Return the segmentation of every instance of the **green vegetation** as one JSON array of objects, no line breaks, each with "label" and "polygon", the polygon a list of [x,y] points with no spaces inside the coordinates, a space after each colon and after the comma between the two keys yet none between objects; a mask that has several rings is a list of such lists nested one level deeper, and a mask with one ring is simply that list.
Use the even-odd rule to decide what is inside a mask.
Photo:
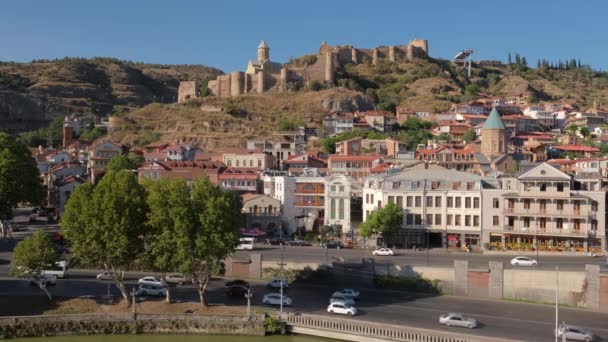
[{"label": "green vegetation", "polygon": [[52,297],[46,287],[46,283],[41,281],[40,277],[44,268],[55,264],[59,259],[59,254],[49,234],[40,230],[38,230],[30,236],[18,243],[14,251],[13,261],[13,266],[11,270],[12,275],[20,277],[28,277],[38,285],[41,290],[43,290],[51,301]]},{"label": "green vegetation", "polygon": [[366,221],[361,224],[361,234],[365,237],[369,237],[376,234],[382,234],[382,235],[386,241],[390,241],[393,235],[394,235],[400,231],[403,220],[403,212],[401,208],[394,203],[390,202],[385,207],[375,210],[368,216]]},{"label": "green vegetation", "polygon": [[239,108],[236,105],[233,101],[229,100],[224,104],[223,109],[226,114],[233,115],[238,115],[240,112]]},{"label": "green vegetation", "polygon": [[82,131],[79,137],[80,139],[89,141],[93,141],[98,139],[102,137],[106,134],[106,130],[102,128],[98,127],[93,127],[91,128],[87,128]]},{"label": "green vegetation", "polygon": [[305,125],[302,119],[288,119],[284,118],[279,121],[278,126],[278,130],[281,131],[294,131],[298,130],[298,128]]},{"label": "green vegetation", "polygon": [[126,155],[123,154],[114,156],[110,161],[108,165],[107,170],[117,172],[123,170],[131,171],[132,170],[136,170],[141,167],[145,160],[144,160],[143,156],[131,152]]},{"label": "green vegetation", "polygon": [[416,292],[428,293],[437,295],[442,293],[441,288],[437,279],[430,279],[419,277],[407,277],[388,275],[382,276],[374,276],[374,285],[379,288],[385,289],[402,290]]},{"label": "green vegetation", "polygon": [[34,131],[24,132],[19,135],[19,140],[25,144],[29,147],[36,147],[40,146],[47,147],[57,147],[61,145],[62,141],[62,131],[64,119],[60,117],[55,117],[50,123],[48,127],[35,130]]},{"label": "green vegetation", "polygon": [[310,88],[311,91],[319,91],[323,89],[324,88],[323,84],[320,81],[314,80],[310,83],[309,89]]},{"label": "green vegetation", "polygon": [[463,141],[467,142],[465,143],[470,143],[476,140],[478,138],[474,129],[468,129],[463,136]]},{"label": "green vegetation", "polygon": [[114,282],[125,300],[129,304],[129,294],[124,282],[125,271],[140,256],[144,249],[142,238],[147,232],[145,223],[148,210],[145,191],[133,173],[124,170],[117,172],[109,171],[95,187],[89,183],[78,186],[72,194],[66,206],[62,222],[62,230],[72,245],[74,254],[79,258],[91,264],[103,265],[104,269],[112,274]]},{"label": "green vegetation", "polygon": [[0,133],[0,236],[3,236],[5,221],[13,217],[13,209],[20,204],[25,204],[38,205],[42,203],[45,193],[36,163],[32,158],[29,150],[25,145],[17,141],[11,136],[4,133]]},{"label": "green vegetation", "polygon": [[264,327],[266,334],[275,334],[280,332],[281,330],[281,322],[279,318],[275,315],[266,313],[265,316],[264,323]]}]

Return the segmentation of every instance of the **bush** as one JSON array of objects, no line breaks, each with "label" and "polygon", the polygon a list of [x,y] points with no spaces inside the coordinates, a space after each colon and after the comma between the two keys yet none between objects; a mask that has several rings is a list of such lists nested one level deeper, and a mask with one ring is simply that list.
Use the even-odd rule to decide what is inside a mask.
[{"label": "bush", "polygon": [[265,317],[264,322],[264,326],[266,334],[275,334],[280,332],[281,330],[281,323],[278,317],[274,316],[275,315],[266,314]]},{"label": "bush", "polygon": [[439,280],[435,279],[431,280],[431,279],[416,277],[404,277],[388,275],[384,276],[374,276],[374,285],[379,288],[388,289],[402,290],[435,294],[441,294],[441,289],[439,284]]},{"label": "bush", "polygon": [[310,83],[310,90],[315,91],[319,91],[323,89],[323,86],[320,81],[314,80]]}]

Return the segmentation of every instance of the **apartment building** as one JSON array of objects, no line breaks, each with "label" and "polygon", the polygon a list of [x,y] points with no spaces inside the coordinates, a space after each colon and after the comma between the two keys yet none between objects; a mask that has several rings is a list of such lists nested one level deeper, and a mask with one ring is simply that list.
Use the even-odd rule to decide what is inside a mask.
[{"label": "apartment building", "polygon": [[330,155],[328,162],[328,167],[331,174],[342,174],[356,180],[362,180],[363,178],[372,174],[372,169],[384,162],[384,158],[379,155],[348,155],[342,156],[334,155]]},{"label": "apartment building", "polygon": [[516,244],[538,245],[539,250],[586,251],[591,250],[604,251],[606,244],[605,228],[606,220],[606,192],[601,176],[573,178],[547,163],[543,163],[517,177],[504,177],[499,179],[498,187],[494,189],[487,188],[483,190],[483,240],[494,246],[509,247]]},{"label": "apartment building", "polygon": [[257,149],[227,149],[222,152],[222,159],[225,165],[229,167],[244,167],[255,168],[261,171],[273,168],[273,156]]},{"label": "apartment building", "polygon": [[459,248],[469,245],[475,248],[482,248],[481,232],[482,228],[482,189],[485,183],[482,177],[470,173],[447,169],[433,164],[423,163],[405,169],[398,173],[379,176],[366,177],[363,186],[363,220],[365,221],[371,213],[389,203],[395,203],[403,209],[404,217],[401,234],[396,239],[395,243],[404,247],[421,246],[441,247],[450,247]]}]

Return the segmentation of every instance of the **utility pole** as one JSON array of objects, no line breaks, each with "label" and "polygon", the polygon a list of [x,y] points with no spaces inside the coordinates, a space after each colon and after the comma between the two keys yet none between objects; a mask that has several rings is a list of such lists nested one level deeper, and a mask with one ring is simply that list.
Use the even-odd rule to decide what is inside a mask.
[{"label": "utility pole", "polygon": [[252,294],[250,288],[247,288],[247,292],[245,295],[245,296],[247,300],[247,314],[249,320],[251,317],[251,302]]},{"label": "utility pole", "polygon": [[536,222],[536,232],[535,241],[536,257],[537,265],[539,265],[539,243],[538,239],[539,229],[539,224],[537,219]]},{"label": "utility pole", "polygon": [[556,278],[555,299],[555,342],[558,342],[558,333],[557,335],[558,329],[558,306],[559,295],[558,297],[559,289],[559,268],[557,265],[555,269],[556,271]]},{"label": "utility pole", "polygon": [[279,265],[280,267],[280,313],[283,313],[283,305],[284,297],[283,298],[284,281],[283,269],[284,263],[284,253],[285,247],[286,246],[282,245],[281,250],[281,261]]},{"label": "utility pole", "polygon": [[135,318],[136,312],[136,292],[135,288],[133,288],[131,293],[132,299],[132,313]]}]

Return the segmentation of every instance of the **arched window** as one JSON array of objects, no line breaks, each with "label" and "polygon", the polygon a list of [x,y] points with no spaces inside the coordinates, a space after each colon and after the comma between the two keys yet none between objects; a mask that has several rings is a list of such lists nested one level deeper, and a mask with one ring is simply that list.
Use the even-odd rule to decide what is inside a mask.
[{"label": "arched window", "polygon": [[254,205],[253,210],[254,214],[257,214],[258,212],[258,206],[256,205]]},{"label": "arched window", "polygon": [[339,219],[342,220],[344,219],[344,200],[342,197],[339,201]]},{"label": "arched window", "polygon": [[335,205],[335,200],[333,197],[330,202],[330,217],[331,219],[335,219],[336,216],[335,211],[336,210]]}]

